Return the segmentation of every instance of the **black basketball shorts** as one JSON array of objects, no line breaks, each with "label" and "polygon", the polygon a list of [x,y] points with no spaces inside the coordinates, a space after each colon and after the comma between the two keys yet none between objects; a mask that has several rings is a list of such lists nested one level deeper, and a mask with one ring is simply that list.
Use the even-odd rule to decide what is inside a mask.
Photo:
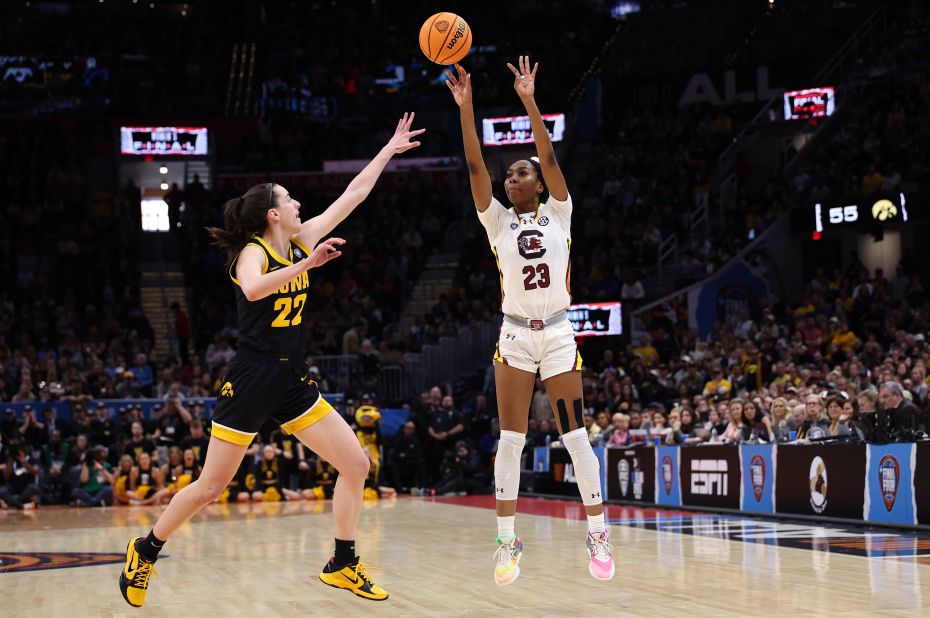
[{"label": "black basketball shorts", "polygon": [[212,436],[240,445],[249,445],[267,419],[272,418],[289,434],[293,434],[317,422],[335,409],[323,398],[315,382],[308,379],[308,368],[305,362],[272,359],[241,352],[233,360],[225,377],[215,406],[212,427]]}]

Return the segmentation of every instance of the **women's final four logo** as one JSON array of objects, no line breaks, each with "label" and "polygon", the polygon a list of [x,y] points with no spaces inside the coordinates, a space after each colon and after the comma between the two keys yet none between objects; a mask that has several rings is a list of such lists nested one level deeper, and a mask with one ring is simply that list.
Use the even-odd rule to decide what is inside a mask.
[{"label": "women's final four logo", "polygon": [[900,466],[897,459],[893,456],[887,453],[879,462],[878,467],[879,485],[883,502],[887,511],[891,512],[894,506],[900,484]]},{"label": "women's final four logo", "polygon": [[663,483],[666,495],[670,497],[672,490],[673,465],[672,458],[668,455],[664,455],[662,462],[662,473]]},{"label": "women's final four logo", "polygon": [[765,486],[765,474],[766,466],[764,458],[759,455],[755,455],[751,458],[749,466],[750,474],[750,479],[754,495],[756,502],[761,502]]}]

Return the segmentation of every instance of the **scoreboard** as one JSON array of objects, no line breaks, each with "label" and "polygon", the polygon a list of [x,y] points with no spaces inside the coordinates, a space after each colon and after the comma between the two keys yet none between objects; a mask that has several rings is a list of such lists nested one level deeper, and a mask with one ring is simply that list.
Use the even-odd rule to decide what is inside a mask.
[{"label": "scoreboard", "polygon": [[[497,146],[514,145],[534,143],[529,116],[523,116],[515,116],[488,118],[482,119],[483,141],[484,146]],[[563,139],[565,127],[565,113],[543,114],[542,119],[552,142],[557,142]]]}]

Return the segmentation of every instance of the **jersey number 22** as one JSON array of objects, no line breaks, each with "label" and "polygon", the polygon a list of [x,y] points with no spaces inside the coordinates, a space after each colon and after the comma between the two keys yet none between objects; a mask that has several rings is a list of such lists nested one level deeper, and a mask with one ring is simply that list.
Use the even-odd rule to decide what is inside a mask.
[{"label": "jersey number 22", "polygon": [[286,327],[299,325],[302,320],[302,311],[304,307],[307,295],[301,294],[294,297],[284,297],[276,300],[274,306],[274,310],[280,312],[271,324],[272,327]]}]

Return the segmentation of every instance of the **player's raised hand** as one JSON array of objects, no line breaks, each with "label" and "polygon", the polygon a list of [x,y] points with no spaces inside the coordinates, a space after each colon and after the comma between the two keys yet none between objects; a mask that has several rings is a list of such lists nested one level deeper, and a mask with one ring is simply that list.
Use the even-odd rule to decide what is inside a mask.
[{"label": "player's raised hand", "polygon": [[528,56],[519,56],[519,70],[510,63],[507,63],[507,66],[515,76],[514,87],[518,95],[522,98],[530,97],[534,96],[535,90],[535,78],[538,67],[538,61],[530,71],[530,61]]},{"label": "player's raised hand", "polygon": [[445,82],[452,93],[456,103],[460,108],[464,105],[470,105],[472,100],[472,91],[470,79],[470,74],[468,74],[460,64],[455,63],[456,75],[447,69],[445,71],[447,78]]},{"label": "player's raised hand", "polygon": [[414,112],[404,114],[403,118],[399,120],[394,134],[385,147],[390,150],[392,154],[399,154],[421,145],[419,141],[415,141],[411,142],[410,139],[424,133],[426,129],[410,130],[415,116]]},{"label": "player's raised hand", "polygon": [[338,247],[347,243],[344,239],[336,237],[331,237],[319,243],[312,251],[309,257],[305,261],[308,269],[319,267],[342,255]]}]

